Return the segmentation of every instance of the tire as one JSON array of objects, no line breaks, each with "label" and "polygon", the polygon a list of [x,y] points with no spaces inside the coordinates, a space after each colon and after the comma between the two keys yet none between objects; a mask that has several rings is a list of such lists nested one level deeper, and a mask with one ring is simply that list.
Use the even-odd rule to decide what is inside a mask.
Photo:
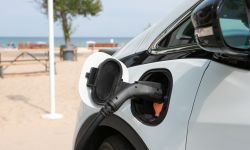
[{"label": "tire", "polygon": [[105,139],[101,145],[98,150],[135,150],[131,144],[123,137],[119,135],[114,135],[112,136],[111,136]]}]

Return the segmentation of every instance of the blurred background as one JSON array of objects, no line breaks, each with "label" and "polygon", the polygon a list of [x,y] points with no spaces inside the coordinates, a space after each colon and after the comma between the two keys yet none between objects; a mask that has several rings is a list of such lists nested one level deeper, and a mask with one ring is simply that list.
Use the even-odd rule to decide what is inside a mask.
[{"label": "blurred background", "polygon": [[[169,3],[163,0],[159,0],[155,1],[151,0],[147,1],[139,0],[135,1],[131,0],[121,1],[123,0],[101,0],[102,6],[102,10],[94,16],[89,16],[85,17],[81,14],[73,18],[72,27],[72,44],[79,46],[86,46],[87,41],[109,42],[111,38],[113,39],[121,45],[125,44],[132,38],[155,23],[161,20],[165,15],[166,10]],[[5,47],[12,42],[16,45],[20,42],[47,42],[48,30],[48,23],[47,16],[43,14],[43,11],[37,0],[0,0],[1,3],[0,8],[1,13],[0,14],[1,23],[0,34],[0,46]],[[62,27],[60,21],[55,23],[55,45],[58,46],[64,44]]]},{"label": "blurred background", "polygon": [[55,4],[55,49],[56,89],[57,111],[63,115],[63,118],[59,120],[46,120],[42,116],[50,111],[49,79],[48,37],[47,0],[0,0],[0,94],[0,150],[29,150],[27,149],[67,150],[72,149],[72,143],[78,108],[80,99],[78,95],[78,82],[82,66],[86,58],[91,54],[100,50],[106,50],[114,52],[122,47],[134,37],[162,19],[166,17],[166,9],[170,2],[163,0],[125,0],[54,0]]}]

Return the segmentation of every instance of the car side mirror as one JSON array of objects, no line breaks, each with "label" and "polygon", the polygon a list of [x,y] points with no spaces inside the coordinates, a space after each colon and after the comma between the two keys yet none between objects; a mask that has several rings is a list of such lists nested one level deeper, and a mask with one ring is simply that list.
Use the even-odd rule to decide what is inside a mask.
[{"label": "car side mirror", "polygon": [[191,17],[195,30],[195,34],[196,40],[198,44],[202,49],[213,52],[218,53],[224,54],[239,55],[239,56],[244,55],[250,55],[250,9],[249,4],[250,6],[250,0],[204,0],[193,12]]}]

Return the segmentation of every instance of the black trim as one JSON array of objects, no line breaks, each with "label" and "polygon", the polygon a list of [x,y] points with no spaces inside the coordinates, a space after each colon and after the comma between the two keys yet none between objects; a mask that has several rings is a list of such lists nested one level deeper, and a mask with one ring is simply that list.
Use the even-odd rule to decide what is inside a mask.
[{"label": "black trim", "polygon": [[204,50],[191,48],[192,49],[185,49],[185,47],[184,46],[182,50],[170,51],[166,51],[166,53],[160,54],[150,54],[147,50],[139,53],[133,54],[124,58],[120,59],[127,67],[132,67],[140,65],[158,62],[163,61],[178,59],[189,59],[193,58],[202,59],[211,59],[213,55],[213,53],[205,51]]},{"label": "black trim", "polygon": [[[103,120],[96,131],[99,131],[99,133],[105,132],[104,133],[108,135],[99,135],[94,133],[94,134],[90,140],[93,139],[89,143],[95,144],[100,144],[100,139],[103,140],[101,137],[106,136],[110,136],[107,134],[110,134],[110,135],[119,133],[120,134],[128,140],[133,146],[136,150],[148,150],[147,146],[146,145],[141,138],[136,132],[129,124],[119,117],[115,115],[111,115]],[[87,147],[83,147],[81,144],[82,139],[85,138],[85,134],[87,129],[86,127],[91,123],[97,114],[94,114],[88,118],[84,123],[80,129],[77,136],[75,144],[75,150],[82,150],[84,149],[89,150],[87,149],[95,150],[98,145],[87,145]],[[105,131],[105,127],[112,128],[112,134],[111,131],[108,133],[107,133],[104,131],[100,132],[99,129],[100,131],[103,127]]]},{"label": "black trim", "polygon": [[250,56],[246,59],[236,59],[233,55],[215,54],[214,53],[203,50],[201,48],[192,50],[183,48],[184,49],[179,48],[181,49],[174,51],[167,51],[166,49],[166,52],[162,54],[149,54],[148,50],[125,57],[121,59],[120,59],[128,68],[131,67],[147,64],[159,62],[164,61],[179,59],[206,59],[210,60],[227,65],[229,66],[247,70],[250,70]]}]

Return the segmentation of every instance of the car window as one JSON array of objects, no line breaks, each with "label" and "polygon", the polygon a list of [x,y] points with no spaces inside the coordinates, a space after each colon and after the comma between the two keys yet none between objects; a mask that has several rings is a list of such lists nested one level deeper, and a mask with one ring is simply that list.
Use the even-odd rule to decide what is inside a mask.
[{"label": "car window", "polygon": [[188,19],[188,20],[184,22],[173,31],[165,37],[159,42],[158,47],[159,49],[166,48],[170,48],[177,47],[189,44],[193,44],[195,43],[194,28],[191,19]]},{"label": "car window", "polygon": [[221,10],[220,19],[220,24],[224,38],[225,42],[230,46],[236,48],[245,49],[249,49],[250,47],[250,33],[249,22],[247,13],[248,9],[244,0],[235,0],[231,1],[225,1],[225,2]]}]

